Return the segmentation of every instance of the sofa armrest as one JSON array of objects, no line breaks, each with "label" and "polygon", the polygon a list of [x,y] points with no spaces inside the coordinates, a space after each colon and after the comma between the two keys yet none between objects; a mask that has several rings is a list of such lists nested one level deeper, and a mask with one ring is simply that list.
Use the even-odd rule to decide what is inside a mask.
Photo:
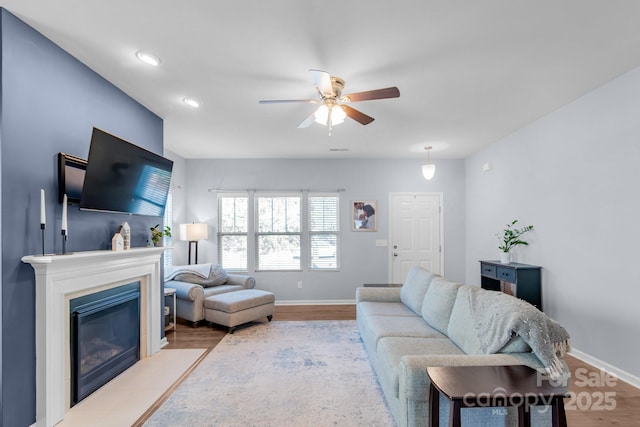
[{"label": "sofa armrest", "polygon": [[400,361],[399,372],[399,396],[401,399],[428,401],[430,383],[426,371],[427,367],[448,366],[489,366],[512,365],[525,365],[535,369],[541,368],[542,364],[533,353],[515,353],[511,354],[493,354],[471,355],[423,355],[403,356]]},{"label": "sofa armrest", "polygon": [[400,296],[401,288],[397,287],[360,287],[356,289],[356,303],[364,301],[377,302],[401,302]]},{"label": "sofa armrest", "polygon": [[174,280],[169,281],[165,282],[165,287],[176,288],[176,298],[189,301],[196,301],[198,298],[203,301],[204,295],[204,290],[201,285],[192,283]]},{"label": "sofa armrest", "polygon": [[246,289],[251,289],[255,287],[256,281],[255,277],[247,275],[232,274],[228,274],[228,279],[226,283],[228,285],[238,285],[242,286]]}]

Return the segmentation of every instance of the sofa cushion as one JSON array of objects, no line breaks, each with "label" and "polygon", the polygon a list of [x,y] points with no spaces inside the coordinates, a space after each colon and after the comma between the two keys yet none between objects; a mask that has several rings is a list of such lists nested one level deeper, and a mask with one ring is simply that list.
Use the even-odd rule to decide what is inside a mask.
[{"label": "sofa cushion", "polygon": [[448,280],[442,277],[435,277],[432,281],[425,295],[421,310],[422,316],[427,323],[435,329],[447,335],[450,316],[455,302],[458,288],[463,285]]},{"label": "sofa cushion", "polygon": [[365,301],[358,303],[357,308],[359,312],[359,315],[368,316],[398,316],[415,317],[415,314],[405,305],[401,303]]},{"label": "sofa cushion", "polygon": [[219,286],[203,288],[203,293],[204,299],[210,296],[224,293],[237,291],[246,289],[239,285],[233,285],[225,284]]},{"label": "sofa cushion", "polygon": [[377,343],[381,338],[393,336],[398,337],[440,338],[446,338],[446,336],[427,325],[424,320],[420,317],[415,316],[411,317],[403,316],[369,316],[364,326],[365,330],[362,331],[362,339],[368,342],[373,349],[377,348]]},{"label": "sofa cushion", "polygon": [[476,328],[471,316],[471,310],[469,294],[472,292],[482,291],[482,289],[471,285],[464,285],[459,287],[454,305],[451,314],[447,331],[448,337],[467,354],[483,354],[481,344],[477,335]]},{"label": "sofa cushion", "polygon": [[427,270],[417,266],[412,266],[409,271],[406,279],[401,289],[401,295],[400,293],[401,302],[408,306],[412,311],[418,315],[421,315],[422,303],[430,283],[435,275]]},{"label": "sofa cushion", "polygon": [[235,313],[246,310],[266,304],[274,305],[275,295],[271,292],[255,289],[249,289],[232,292],[227,292],[222,294],[214,295],[205,299],[204,304],[205,309],[209,309],[219,311],[226,313]]},{"label": "sofa cushion", "polygon": [[380,339],[376,353],[382,368],[377,372],[384,387],[392,387],[395,397],[399,397],[399,372],[400,360],[403,356],[418,355],[463,355],[463,351],[459,348],[447,338],[387,337]]}]

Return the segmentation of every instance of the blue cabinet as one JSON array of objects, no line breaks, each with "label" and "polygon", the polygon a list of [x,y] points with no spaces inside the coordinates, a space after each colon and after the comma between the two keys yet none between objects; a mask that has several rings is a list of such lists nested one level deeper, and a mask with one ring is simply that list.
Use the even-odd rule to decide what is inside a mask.
[{"label": "blue cabinet", "polygon": [[532,265],[517,263],[503,264],[498,261],[480,261],[481,267],[481,285],[483,289],[501,291],[522,299],[542,310],[541,279],[541,267]]}]

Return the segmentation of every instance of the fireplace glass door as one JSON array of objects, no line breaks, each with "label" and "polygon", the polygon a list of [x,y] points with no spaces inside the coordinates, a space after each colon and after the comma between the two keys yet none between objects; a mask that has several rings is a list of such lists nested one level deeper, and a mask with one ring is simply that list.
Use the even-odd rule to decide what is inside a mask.
[{"label": "fireplace glass door", "polygon": [[72,304],[71,321],[71,407],[137,362],[140,357],[140,297],[139,286],[125,285],[116,293],[112,290],[95,294],[91,301],[87,302],[87,297],[83,297],[79,304]]}]

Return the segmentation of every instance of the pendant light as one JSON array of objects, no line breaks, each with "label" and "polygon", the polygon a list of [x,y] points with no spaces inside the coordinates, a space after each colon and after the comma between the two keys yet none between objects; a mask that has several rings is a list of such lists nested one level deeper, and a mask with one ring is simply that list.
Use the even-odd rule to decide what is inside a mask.
[{"label": "pendant light", "polygon": [[429,153],[432,148],[432,146],[427,146],[423,148],[426,150],[427,154],[427,162],[422,167],[422,173],[425,179],[430,180],[432,179],[435,173],[436,168],[434,164],[430,162],[430,157]]}]

